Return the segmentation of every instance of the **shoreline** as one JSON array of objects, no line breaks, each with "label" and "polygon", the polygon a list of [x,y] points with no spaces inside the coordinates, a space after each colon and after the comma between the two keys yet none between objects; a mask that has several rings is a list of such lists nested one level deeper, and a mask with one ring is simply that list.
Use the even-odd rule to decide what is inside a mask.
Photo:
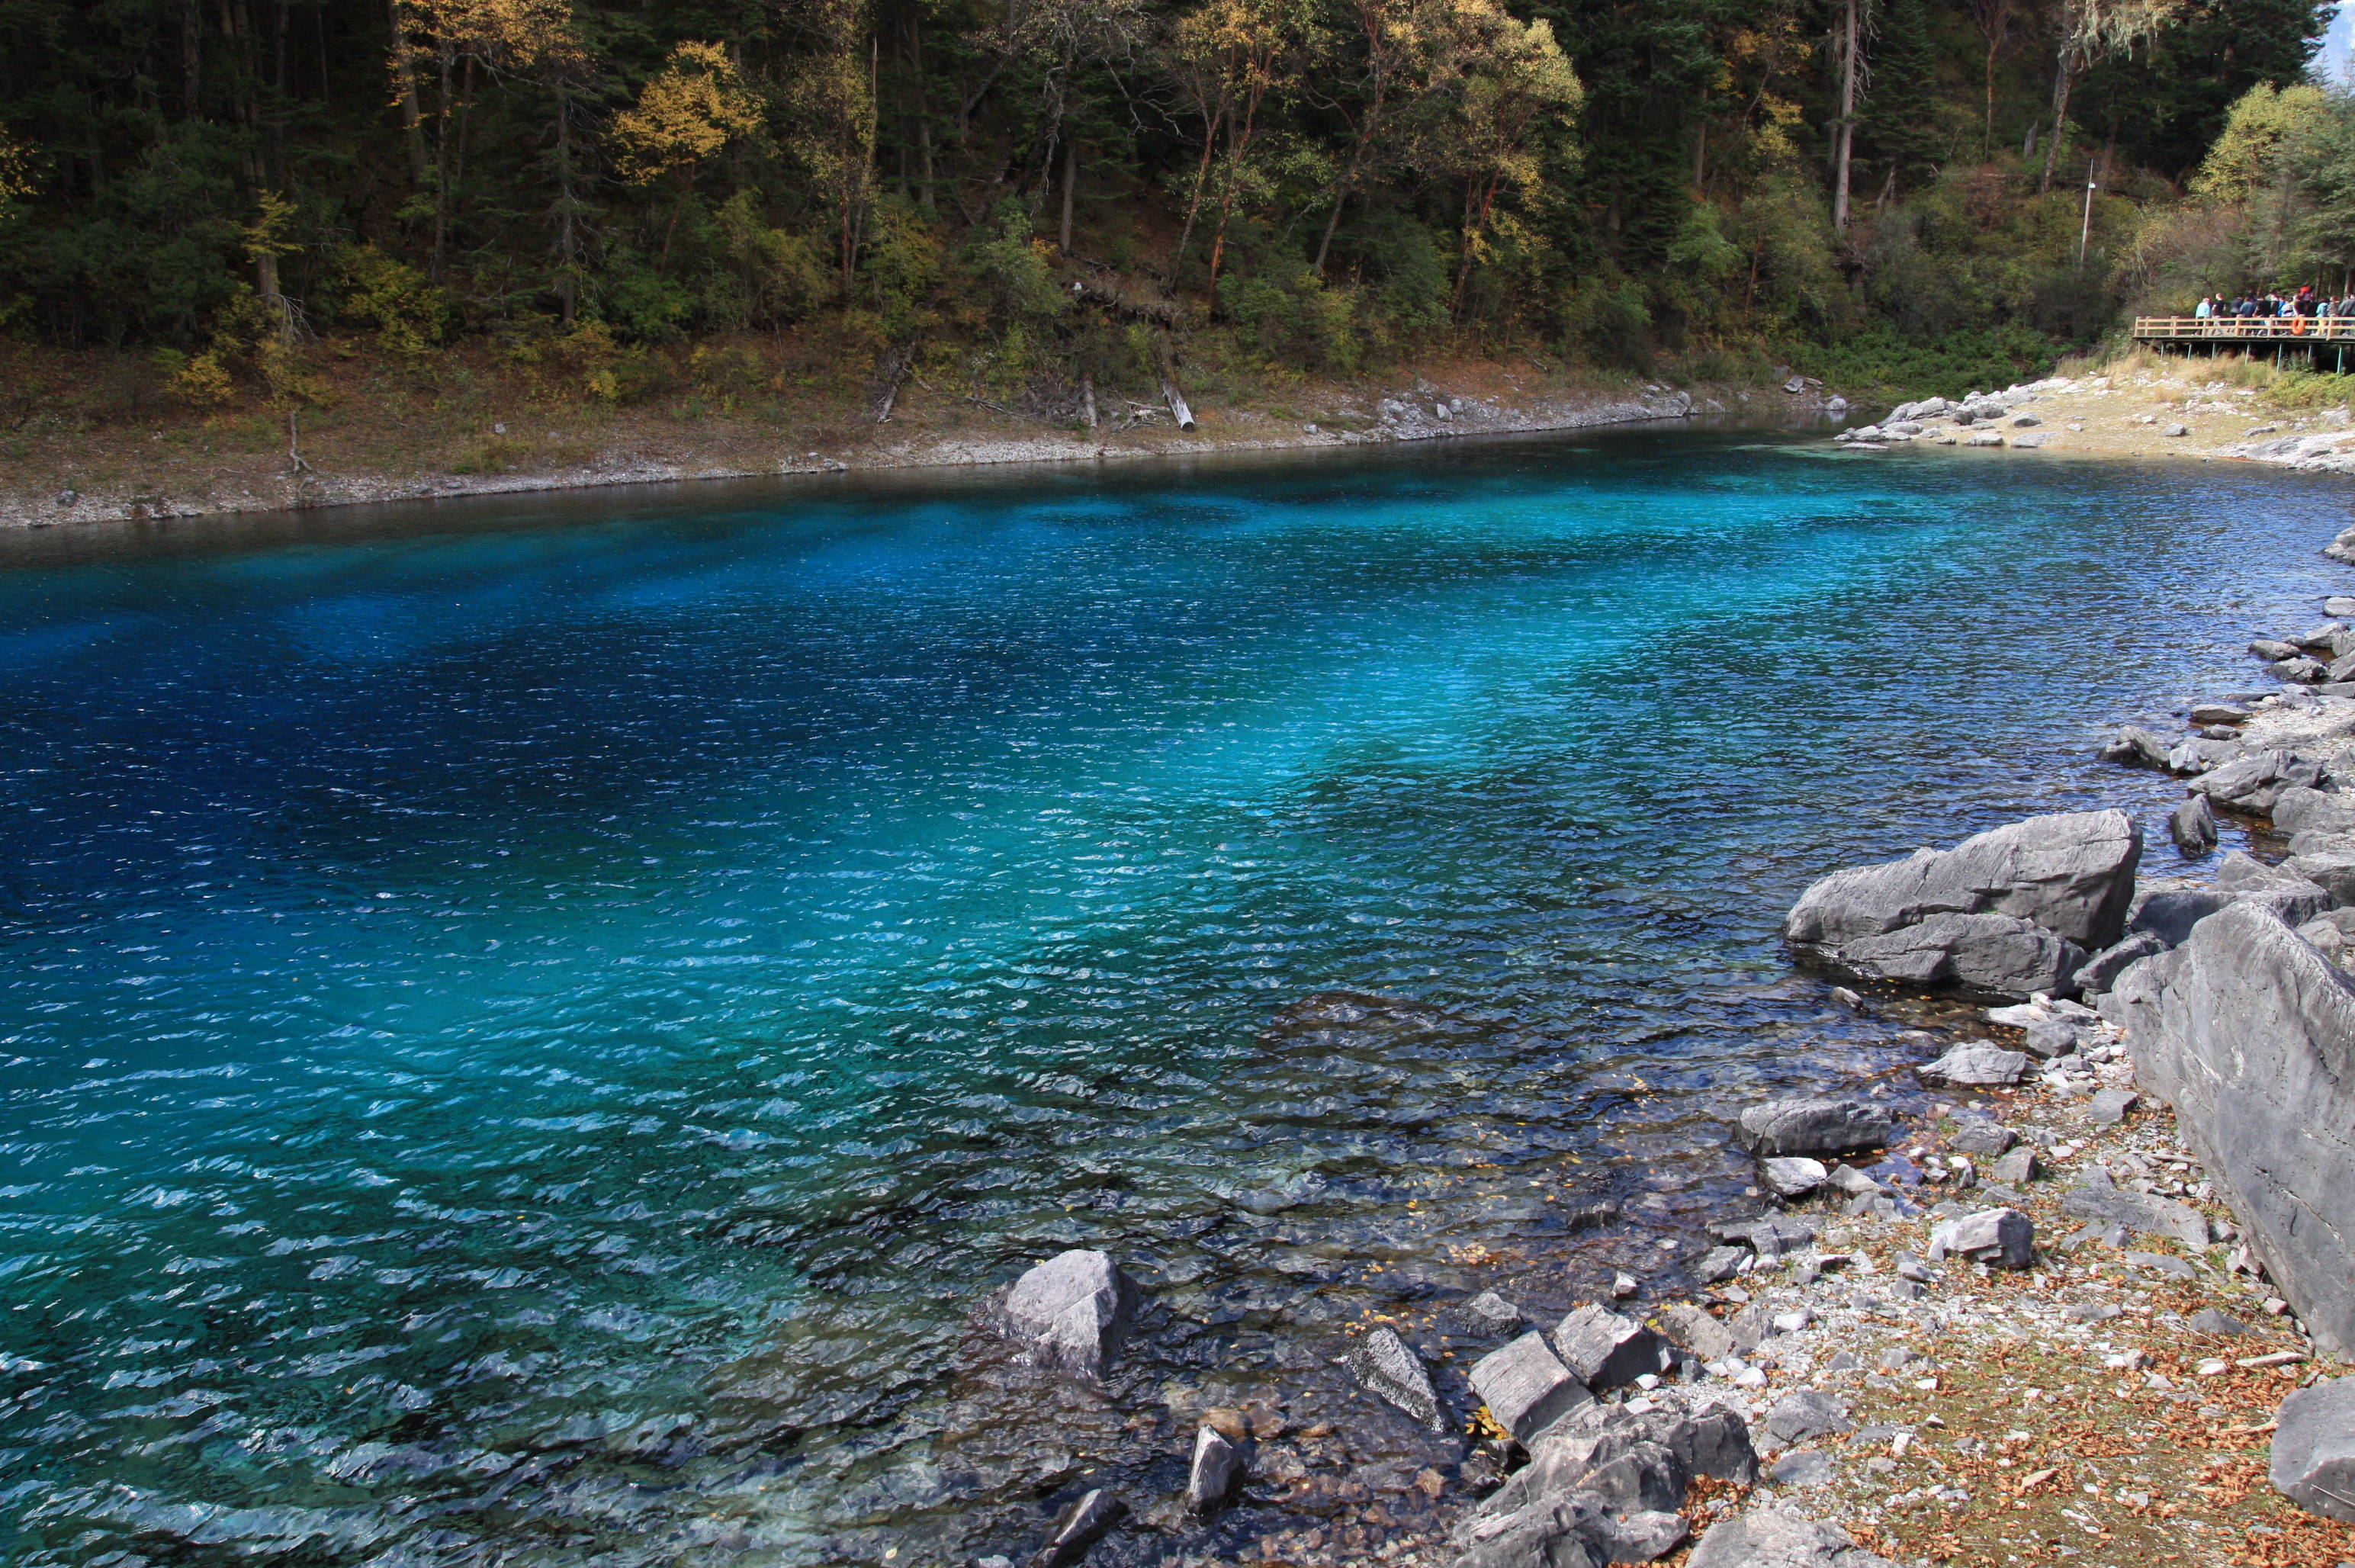
[{"label": "shoreline", "polygon": [[[600,453],[592,461],[507,474],[282,471],[252,476],[237,491],[143,471],[137,482],[98,482],[86,490],[68,482],[55,492],[0,494],[0,529],[29,530],[226,517],[252,518],[371,505],[584,492],[610,487],[1037,464],[1056,465],[1262,453],[1337,451],[1351,447],[1598,429],[1748,413],[1748,393],[1727,389],[1736,403],[1650,383],[1631,395],[1531,396],[1486,391],[1470,377],[1446,378],[1467,390],[1452,390],[1419,376],[1411,386],[1339,400],[1341,429],[1310,419],[1282,433],[1263,428],[1274,421],[1249,411],[1203,409],[1199,418],[1212,428],[1182,432],[1149,424],[1086,433],[1037,429],[1034,421],[972,434],[925,428],[921,410],[903,421],[868,426],[855,438],[840,435],[814,450],[789,453],[782,432],[753,444],[759,460],[715,437],[704,453]],[[1809,386],[1798,393],[1774,392],[1774,423],[1838,416],[1848,405]],[[506,441],[507,425],[499,422],[492,440]]]}]

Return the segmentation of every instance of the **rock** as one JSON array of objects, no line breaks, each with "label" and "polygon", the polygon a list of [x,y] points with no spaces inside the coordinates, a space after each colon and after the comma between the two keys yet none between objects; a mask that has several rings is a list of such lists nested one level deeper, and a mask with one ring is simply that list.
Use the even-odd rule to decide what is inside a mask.
[{"label": "rock", "polygon": [[1680,1515],[1673,1511],[1644,1510],[1616,1515],[1604,1511],[1591,1528],[1590,1537],[1608,1563],[1646,1563],[1667,1554],[1681,1544],[1689,1533],[1689,1526]]},{"label": "rock", "polygon": [[1831,951],[1942,916],[2003,916],[2027,923],[2087,950],[2109,946],[2122,936],[2142,847],[2139,827],[2122,810],[2039,816],[1971,837],[1949,851],[1922,849],[1904,860],[1838,870],[1811,885],[1785,918],[1785,935],[1797,948]]},{"label": "rock", "polygon": [[1083,1558],[1089,1548],[1113,1529],[1128,1511],[1124,1502],[1109,1491],[1099,1488],[1084,1493],[1060,1514],[1048,1544],[1029,1560],[1029,1568],[1065,1568]]},{"label": "rock", "polygon": [[1581,1483],[1620,1509],[1673,1511],[1682,1506],[1689,1477],[1682,1463],[1666,1447],[1649,1441],[1639,1441],[1607,1461],[1596,1464]]},{"label": "rock", "polygon": [[2209,888],[2171,887],[2154,889],[2138,900],[2129,924],[2135,934],[2153,937],[2167,950],[2187,942],[2196,923],[2236,901],[2230,893]]},{"label": "rock", "polygon": [[2215,1308],[2202,1308],[2187,1319],[2187,1327],[2194,1333],[2229,1337],[2245,1336],[2249,1331],[2245,1323]]},{"label": "rock", "polygon": [[1999,914],[1939,914],[1890,933],[1856,938],[1834,949],[1810,950],[1815,962],[1857,977],[1921,986],[1952,985],[1970,994],[2015,997],[2036,993],[2064,994],[2074,990],[2074,975],[2087,955],[2078,945],[2028,921]]},{"label": "rock", "polygon": [[1933,1228],[1929,1253],[1933,1263],[1952,1255],[2018,1271],[2030,1267],[2034,1259],[2032,1223],[2027,1215],[2008,1207],[1985,1210],[1944,1221]]},{"label": "rock", "polygon": [[1822,1188],[1828,1177],[1825,1164],[1812,1158],[1798,1157],[1776,1157],[1762,1161],[1762,1171],[1768,1188],[1782,1198],[1793,1200],[1802,1198]]},{"label": "rock", "polygon": [[2300,651],[2295,644],[2276,639],[2258,638],[2248,644],[2248,652],[2271,665],[2297,657]]},{"label": "rock", "polygon": [[1785,1396],[1769,1413],[1766,1424],[1769,1435],[1786,1445],[1795,1445],[1822,1435],[1847,1433],[1852,1428],[1845,1403],[1819,1391],[1801,1390]]},{"label": "rock", "polygon": [[2283,874],[2320,888],[2340,905],[2355,905],[2355,852],[2331,852],[2307,855],[2294,855],[2279,867]]},{"label": "rock", "polygon": [[2326,615],[2335,618],[2345,618],[2355,617],[2355,597],[2342,596],[2331,596],[2324,602],[2323,612]]},{"label": "rock", "polygon": [[2105,1179],[2089,1178],[2062,1195],[2062,1210],[2073,1217],[2117,1224],[2135,1233],[2171,1237],[2196,1248],[2210,1243],[2206,1219],[2190,1206],[2153,1195],[2117,1189]]},{"label": "rock", "polygon": [[2120,974],[2136,963],[2167,951],[2169,944],[2152,932],[2133,933],[2119,944],[2094,955],[2079,967],[2076,978],[2081,994],[2094,997],[2109,990]]},{"label": "rock", "polygon": [[2278,1407],[2269,1469],[2271,1483],[2301,1509],[2343,1522],[2355,1523],[2355,1377],[2342,1377],[2291,1392]]},{"label": "rock", "polygon": [[2169,816],[2169,837],[2183,854],[2194,856],[2202,855],[2216,848],[2219,837],[2218,825],[2208,798],[2204,794],[2193,794],[2177,805]]},{"label": "rock", "polygon": [[1748,1249],[1727,1246],[1720,1246],[1711,1249],[1692,1265],[1690,1272],[1694,1279],[1702,1284],[1715,1284],[1731,1277],[1739,1272],[1741,1265],[1751,1254]]},{"label": "rock", "polygon": [[1073,1249],[1032,1267],[1017,1280],[994,1315],[996,1326],[1005,1336],[1028,1347],[1028,1355],[1039,1363],[1092,1377],[1102,1375],[1133,1319],[1141,1293],[1103,1252]]},{"label": "rock", "polygon": [[2163,771],[2168,771],[2169,748],[2161,739],[2150,731],[2138,726],[2129,725],[2123,728],[2115,741],[2102,748],[2098,754],[2102,760],[2127,765],[2139,765]]},{"label": "rock", "polygon": [[1946,1140],[1948,1147],[1957,1153],[1980,1157],[1999,1157],[2017,1142],[2015,1134],[2002,1125],[1984,1116],[1967,1115],[1955,1118]]},{"label": "rock", "polygon": [[1241,1453],[1228,1438],[1210,1426],[1199,1427],[1192,1456],[1187,1493],[1187,1508],[1196,1513],[1212,1513],[1224,1507],[1242,1480],[1246,1469]]},{"label": "rock", "polygon": [[2194,704],[2190,711],[2189,721],[2195,726],[2222,725],[2239,726],[2245,723],[2250,716],[2247,709],[2234,703],[2211,701]]},{"label": "rock", "polygon": [[[2325,889],[2286,868],[2268,865],[2240,850],[2233,850],[2220,863],[2215,878],[2215,887],[2228,892],[2268,895],[2267,902],[2293,924],[2334,906]],[[2269,895],[2281,895],[2292,902],[2288,904]],[[2293,917],[2292,907],[2304,913]]]},{"label": "rock", "polygon": [[1491,1332],[1509,1332],[1519,1328],[1527,1319],[1527,1315],[1520,1308],[1494,1292],[1482,1292],[1465,1304],[1464,1315],[1476,1327]]},{"label": "rock", "polygon": [[2009,1152],[1991,1165],[1988,1170],[1989,1179],[2011,1188],[2024,1187],[2040,1174],[2041,1168],[2036,1152],[2032,1147],[2023,1145]]},{"label": "rock", "polygon": [[1861,1169],[1848,1165],[1834,1165],[1830,1167],[1829,1185],[1849,1197],[1882,1195],[1885,1190]]},{"label": "rock", "polygon": [[2181,423],[2174,423],[2164,428],[2161,433],[2166,437],[2176,438],[2188,436],[2190,432],[2188,426]]},{"label": "rock", "polygon": [[2179,1128],[2238,1218],[2247,1239],[2318,1344],[2335,1354],[2355,1350],[2355,1241],[2348,1232],[2355,1209],[2355,983],[2269,911],[2237,903],[2198,923],[2182,947],[2130,973],[2129,979],[2150,969],[2149,983],[2121,997],[2139,1084],[2175,1107]]},{"label": "rock", "polygon": [[2049,438],[2045,433],[2040,432],[2015,436],[2010,443],[2015,449],[2032,449],[2039,448],[2045,444]]},{"label": "rock", "polygon": [[2129,1091],[2113,1088],[2096,1091],[2088,1107],[2088,1118],[2099,1125],[2115,1125],[2123,1121],[2138,1102],[2137,1095]]},{"label": "rock", "polygon": [[2312,787],[2320,780],[2319,765],[2278,749],[2253,752],[2224,763],[2193,781],[2188,788],[2208,796],[2214,805],[2254,816],[2269,815],[2284,787]]},{"label": "rock", "polygon": [[2013,418],[2010,421],[2012,427],[2025,429],[2041,425],[2042,420],[2031,413],[2022,413]]},{"label": "rock", "polygon": [[1751,1106],[1742,1113],[1734,1129],[1735,1141],[1759,1157],[1837,1154],[1884,1147],[1895,1134],[1895,1125],[1886,1110],[1869,1102],[1856,1099],[1782,1099]]},{"label": "rock", "polygon": [[1971,447],[2000,447],[2005,445],[2005,439],[1999,434],[1990,430],[1973,433],[1962,444]]},{"label": "rock", "polygon": [[1640,1287],[1637,1279],[1624,1272],[1614,1273],[1611,1292],[1614,1300],[1624,1301],[1631,1299],[1639,1293]]},{"label": "rock", "polygon": [[1569,1412],[1592,1402],[1592,1394],[1554,1353],[1540,1332],[1529,1332],[1476,1361],[1469,1373],[1472,1385],[1499,1424],[1526,1447],[1538,1435]]},{"label": "rock", "polygon": [[2301,684],[2319,684],[2330,678],[2328,666],[2309,656],[2303,656],[2267,666],[2269,671],[2283,680]]},{"label": "rock", "polygon": [[1888,1560],[1855,1546],[1850,1537],[1836,1527],[1771,1508],[1760,1508],[1711,1525],[1686,1561],[1685,1568],[1894,1568]]},{"label": "rock", "polygon": [[1380,1327],[1359,1339],[1346,1359],[1348,1366],[1364,1387],[1415,1421],[1435,1430],[1440,1424],[1438,1402],[1427,1372],[1419,1358],[1393,1329]]},{"label": "rock", "polygon": [[1915,1070],[1924,1083],[1942,1085],[1977,1086],[2017,1084],[2026,1073],[2029,1059],[2025,1052],[2007,1051],[1987,1040],[1960,1042],[1937,1060]]},{"label": "rock", "polygon": [[2342,833],[2355,833],[2355,799],[2309,787],[2286,784],[2277,795],[2272,816],[2275,828],[2282,832],[2294,835],[2309,829]]},{"label": "rock", "polygon": [[2057,1018],[2031,1024],[2025,1031],[2024,1046],[2030,1055],[2048,1061],[2077,1053],[2092,1032],[2083,1024],[2075,1020]]},{"label": "rock", "polygon": [[1710,1232],[1721,1240],[1747,1244],[1762,1257],[1777,1257],[1798,1251],[1816,1241],[1818,1232],[1816,1224],[1803,1217],[1793,1215],[1768,1215],[1751,1220],[1711,1224]]},{"label": "rock", "polygon": [[1674,1364],[1665,1341],[1652,1330],[1598,1304],[1588,1304],[1567,1316],[1554,1331],[1554,1346],[1570,1371],[1589,1389],[1602,1391],[1634,1381],[1638,1376],[1666,1372]]},{"label": "rock", "polygon": [[1803,378],[1794,375],[1783,383],[1782,389],[1786,393],[1795,395],[1805,391],[1806,384]]},{"label": "rock", "polygon": [[1657,1318],[1669,1340],[1686,1349],[1703,1362],[1719,1361],[1738,1351],[1734,1340],[1724,1326],[1701,1307],[1691,1303],[1676,1303],[1661,1310]]},{"label": "rock", "polygon": [[1534,1503],[1518,1511],[1481,1520],[1468,1534],[1469,1547],[1455,1560],[1455,1568],[1603,1568],[1605,1559],[1586,1532],[1594,1520],[1607,1511],[1600,1499],[1586,1494],[1573,1494]]},{"label": "rock", "polygon": [[1770,1474],[1774,1484],[1784,1487],[1812,1488],[1828,1484],[1833,1479],[1834,1468],[1831,1456],[1821,1451],[1810,1449],[1796,1449],[1785,1453],[1772,1465]]}]

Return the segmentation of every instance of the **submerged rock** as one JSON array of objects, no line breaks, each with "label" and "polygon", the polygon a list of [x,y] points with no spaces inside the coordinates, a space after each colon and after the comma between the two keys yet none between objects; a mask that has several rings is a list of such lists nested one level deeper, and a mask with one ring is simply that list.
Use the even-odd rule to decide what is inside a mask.
[{"label": "submerged rock", "polygon": [[1359,1340],[1347,1358],[1347,1365],[1366,1388],[1414,1420],[1435,1430],[1439,1424],[1439,1403],[1427,1371],[1418,1356],[1393,1329],[1380,1327]]},{"label": "submerged rock", "polygon": [[1108,1490],[1095,1489],[1082,1495],[1061,1512],[1047,1544],[1029,1560],[1028,1568],[1066,1568],[1078,1562],[1129,1512],[1124,1503]]}]

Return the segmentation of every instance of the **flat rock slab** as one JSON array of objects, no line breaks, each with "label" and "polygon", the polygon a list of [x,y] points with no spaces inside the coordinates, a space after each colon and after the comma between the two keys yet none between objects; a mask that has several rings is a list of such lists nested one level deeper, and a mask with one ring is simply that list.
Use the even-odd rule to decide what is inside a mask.
[{"label": "flat rock slab", "polygon": [[2130,1091],[2112,1088],[2096,1092],[2088,1106],[2088,1118],[2101,1125],[2115,1125],[2123,1121],[2138,1103],[2138,1096]]},{"label": "flat rock slab", "polygon": [[1838,1528],[1775,1509],[1758,1509],[1711,1526],[1687,1560],[1686,1568],[1894,1568],[1887,1560],[1856,1546],[1850,1537]]},{"label": "flat rock slab", "polygon": [[1828,1453],[1812,1449],[1798,1449],[1785,1453],[1774,1463],[1769,1471],[1774,1485],[1805,1488],[1828,1485],[1834,1477],[1834,1459]]},{"label": "flat rock slab", "polygon": [[2015,1270],[2030,1268],[2034,1259],[2032,1221],[2024,1214],[2009,1207],[1984,1210],[1942,1221],[1932,1229],[1929,1252],[1933,1262],[1951,1256]]},{"label": "flat rock slab", "polygon": [[2149,1194],[2121,1190],[2108,1184],[2089,1182],[2069,1189],[2062,1198],[2062,1209],[2073,1217],[2118,1225],[2134,1233],[2173,1238],[2195,1248],[2209,1244],[2209,1227],[2204,1216],[2188,1205]]},{"label": "flat rock slab", "polygon": [[1470,1371],[1469,1381],[1498,1424],[1526,1446],[1540,1433],[1570,1412],[1592,1401],[1591,1392],[1553,1351],[1541,1333],[1530,1332],[1477,1360]]},{"label": "flat rock slab", "polygon": [[1569,1314],[1554,1330],[1554,1347],[1570,1372],[1589,1389],[1604,1390],[1632,1382],[1639,1376],[1663,1373],[1673,1364],[1666,1341],[1657,1333],[1632,1319],[1594,1303]]},{"label": "flat rock slab", "polygon": [[1988,1041],[1961,1041],[1940,1058],[1917,1069],[1917,1073],[1925,1083],[1961,1086],[2006,1086],[2018,1083],[2028,1072],[2029,1057],[2025,1052],[2008,1051]]},{"label": "flat rock slab", "polygon": [[1843,1153],[1882,1147],[1896,1135],[1891,1115],[1882,1107],[1862,1100],[1796,1098],[1765,1102],[1743,1110],[1737,1122],[1733,1136],[1742,1147],[1761,1157],[1809,1156]]},{"label": "flat rock slab", "polygon": [[1827,1433],[1846,1433],[1852,1428],[1845,1403],[1819,1391],[1802,1390],[1785,1396],[1770,1412],[1766,1423],[1769,1435],[1785,1443],[1793,1445]]},{"label": "flat rock slab", "polygon": [[2272,1484],[2302,1509],[2344,1522],[2355,1523],[2355,1377],[2340,1378],[2295,1392],[2284,1400],[2277,1412],[2269,1471]]}]

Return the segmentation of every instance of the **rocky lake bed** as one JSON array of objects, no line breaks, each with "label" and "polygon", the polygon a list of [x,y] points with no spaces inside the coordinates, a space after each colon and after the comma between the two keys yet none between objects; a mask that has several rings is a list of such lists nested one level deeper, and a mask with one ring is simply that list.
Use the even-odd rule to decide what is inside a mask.
[{"label": "rocky lake bed", "polygon": [[[2326,621],[2253,645],[2271,680],[2193,705],[2180,737],[2128,725],[2104,757],[2188,781],[2169,824],[2178,874],[2153,875],[2139,823],[2115,809],[2034,817],[1943,849],[1826,876],[1790,912],[1785,936],[1828,1000],[1888,1045],[1810,1096],[1755,1103],[1721,1130],[1741,1189],[1720,1187],[1682,1232],[1610,1202],[1569,1205],[1551,1260],[1467,1253],[1462,1272],[1331,1325],[1295,1368],[1128,1391],[1129,1427],[1169,1445],[1158,1464],[1071,1467],[1032,1512],[1009,1508],[978,1565],[1388,1563],[1503,1568],[1656,1562],[1701,1568],[1826,1568],[2066,1562],[2334,1568],[2355,1561],[2355,1261],[2346,1229],[2355,1207],[2355,599],[2330,599]],[[1076,1249],[1039,1264],[975,1315],[1005,1387],[1123,1398],[1101,1379],[1153,1304],[1110,1254]],[[1444,1030],[1446,1020],[1394,997],[1327,995],[1289,1015],[1310,1030]],[[2219,819],[2243,824],[2250,848],[2219,851]]]}]

